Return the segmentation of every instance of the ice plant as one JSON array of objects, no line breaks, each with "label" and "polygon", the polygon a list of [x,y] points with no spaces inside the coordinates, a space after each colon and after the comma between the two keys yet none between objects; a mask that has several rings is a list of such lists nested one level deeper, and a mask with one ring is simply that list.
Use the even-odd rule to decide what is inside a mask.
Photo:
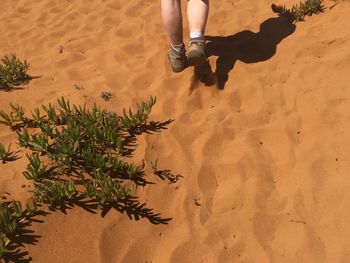
[{"label": "ice plant", "polygon": [[277,13],[279,16],[288,18],[291,22],[296,22],[303,21],[305,16],[309,15],[310,16],[313,14],[317,14],[323,12],[324,9],[323,4],[323,0],[306,0],[305,2],[301,2],[298,4],[293,5],[291,9],[289,9],[285,6],[284,5],[280,5],[272,4],[272,8],[273,12]]},{"label": "ice plant", "polygon": [[12,56],[6,56],[1,60],[2,64],[0,64],[0,89],[3,88],[9,88],[12,86],[21,85],[26,81],[31,78],[30,77],[27,73],[27,72],[29,68],[29,64],[25,59],[23,62],[14,54],[10,55]]}]

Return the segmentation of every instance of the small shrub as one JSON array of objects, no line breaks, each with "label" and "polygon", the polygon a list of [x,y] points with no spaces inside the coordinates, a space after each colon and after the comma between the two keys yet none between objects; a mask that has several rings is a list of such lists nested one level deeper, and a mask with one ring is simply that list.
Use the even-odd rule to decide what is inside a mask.
[{"label": "small shrub", "polygon": [[36,151],[42,153],[48,153],[49,151],[49,142],[48,135],[49,131],[45,130],[43,131],[47,133],[45,133],[36,135],[34,135],[31,137],[31,141],[28,142],[29,146],[31,147],[33,151]]},{"label": "small shrub", "polygon": [[21,204],[15,200],[11,202],[1,202],[0,205],[0,259],[6,250],[6,248],[10,242],[11,239],[17,235],[20,231],[20,223],[24,218]]},{"label": "small shrub", "polygon": [[40,179],[42,175],[46,172],[46,166],[43,166],[40,159],[38,155],[34,153],[33,155],[26,155],[29,161],[29,163],[27,166],[26,171],[23,172],[23,175],[29,180],[36,180]]},{"label": "small shrub", "polygon": [[18,230],[19,222],[22,218],[23,213],[21,204],[16,201],[12,201],[14,202],[4,202],[0,203],[0,233],[2,233],[6,235],[11,236],[15,235]]},{"label": "small shrub", "polygon": [[100,172],[95,173],[96,183],[94,188],[96,199],[101,205],[105,205],[107,203],[114,203],[119,200],[122,199],[126,198],[129,194],[130,193],[130,189],[122,185],[116,180],[114,180],[109,176]]},{"label": "small shrub", "polygon": [[52,181],[48,181],[37,185],[34,191],[34,197],[36,202],[40,203],[44,203],[49,205],[52,207],[56,208],[61,208],[66,200],[69,200],[76,193],[76,189],[74,183],[72,182],[68,182],[64,181],[62,182]]},{"label": "small shrub", "polygon": [[138,103],[136,113],[133,113],[131,109],[129,107],[128,113],[125,109],[123,112],[123,117],[121,120],[123,125],[127,130],[132,132],[136,130],[137,127],[145,123],[149,114],[150,114],[152,108],[155,104],[156,102],[156,98],[151,97],[149,101],[145,103],[144,101],[140,106]]},{"label": "small shrub", "polygon": [[[12,234],[17,233],[20,228],[19,222],[26,219],[27,214],[32,215],[37,210],[37,205],[46,204],[51,208],[64,209],[66,204],[75,204],[81,200],[97,202],[103,209],[102,214],[110,207],[125,209],[130,206],[132,211],[135,215],[147,218],[151,221],[165,222],[169,219],[163,221],[158,214],[153,214],[151,209],[143,208],[144,204],[140,204],[130,195],[133,185],[144,185],[148,182],[142,178],[144,166],[138,166],[129,160],[136,146],[135,141],[142,132],[157,131],[164,128],[171,122],[147,122],[148,116],[157,99],[152,97],[148,101],[137,105],[136,111],[129,110],[121,115],[104,110],[96,105],[89,109],[85,106],[72,105],[62,97],[56,106],[49,104],[33,110],[30,118],[26,115],[24,109],[18,105],[11,105],[11,113],[0,112],[0,123],[7,125],[17,133],[19,145],[32,153],[27,155],[29,163],[23,174],[28,180],[34,180],[34,200],[26,205],[25,215],[21,211],[22,207],[15,203],[6,207],[0,206],[0,220],[5,214],[6,220],[0,222],[0,258],[5,252]],[[173,176],[168,170],[161,171],[155,169],[169,180],[173,180]],[[0,146],[0,154],[7,156],[10,150]]]},{"label": "small shrub", "polygon": [[1,110],[0,111],[0,123],[1,123],[12,128],[15,120],[13,118],[12,114],[8,114]]},{"label": "small shrub", "polygon": [[18,138],[18,142],[19,146],[27,148],[29,145],[30,140],[30,136],[27,129],[24,129],[22,133],[18,131],[16,131]]},{"label": "small shrub", "polygon": [[272,4],[272,9],[274,13],[276,13],[280,16],[288,18],[291,22],[296,22],[303,21],[305,16],[309,16],[323,12],[324,9],[323,4],[323,0],[306,0],[305,2],[301,2],[298,4],[292,5],[294,6],[290,9],[283,5],[278,5]]},{"label": "small shrub", "polygon": [[0,161],[4,162],[3,163],[10,160],[14,158],[13,154],[10,150],[11,145],[9,145],[7,149],[6,149],[4,145],[0,143]]},{"label": "small shrub", "polygon": [[[135,113],[130,109],[121,116],[106,111],[95,105],[90,110],[83,106],[71,105],[69,101],[63,98],[59,99],[57,108],[51,104],[41,106],[44,113],[37,107],[31,114],[32,118],[26,117],[24,109],[17,105],[11,105],[12,110],[10,114],[0,113],[0,121],[15,130],[18,136],[18,144],[31,150],[33,154],[27,156],[29,163],[23,174],[28,180],[35,180],[35,200],[39,203],[43,202],[55,208],[62,205],[63,200],[69,199],[73,195],[83,195],[93,198],[102,205],[120,200],[127,197],[131,189],[123,184],[128,180],[138,181],[142,173],[142,169],[132,162],[127,162],[123,157],[129,153],[131,149],[129,144],[135,139],[135,133],[142,132],[147,121],[148,116],[156,101],[152,96],[149,101],[138,104]],[[45,156],[49,167],[43,165],[40,156]],[[77,176],[81,178],[85,176],[86,180],[76,180]],[[85,188],[84,192],[76,190],[75,185],[78,189]]]},{"label": "small shrub", "polygon": [[[18,236],[22,235],[23,226],[26,222],[27,216],[31,215],[36,212],[36,205],[33,201],[32,204],[27,204],[27,210],[23,210],[20,202],[16,201],[9,201],[11,202],[5,201],[7,202],[0,202],[0,260],[5,253],[10,243],[15,240]],[[30,209],[29,211],[28,206]]]},{"label": "small shrub", "polygon": [[0,64],[0,88],[8,88],[14,85],[21,85],[26,81],[31,78],[30,77],[27,73],[27,72],[29,68],[29,64],[25,59],[23,62],[14,54],[13,53],[10,57],[6,56],[1,60],[3,64]]}]

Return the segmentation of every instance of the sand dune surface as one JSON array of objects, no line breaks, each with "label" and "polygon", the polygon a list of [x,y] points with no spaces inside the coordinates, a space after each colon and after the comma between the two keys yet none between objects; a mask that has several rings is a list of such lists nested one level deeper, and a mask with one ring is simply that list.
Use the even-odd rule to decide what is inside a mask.
[{"label": "sand dune surface", "polygon": [[[9,103],[20,104],[28,111],[64,96],[74,103],[91,105],[96,103],[109,110],[118,112],[152,96],[157,96],[157,103],[149,118],[159,121],[174,120],[161,132],[140,136],[135,157],[136,163],[145,160],[147,175],[155,184],[136,188],[134,192],[158,217],[149,216],[145,213],[121,213],[113,209],[102,218],[99,210],[95,215],[79,207],[38,217],[44,222],[34,222],[32,228],[38,241],[24,246],[34,262],[133,262],[260,262],[319,262],[343,263],[350,262],[350,103],[350,15],[350,1],[324,1],[325,13],[307,17],[304,22],[292,24],[274,14],[271,10],[272,1],[224,0],[211,1],[211,10],[207,30],[209,59],[217,78],[216,85],[206,86],[195,79],[191,68],[179,74],[171,72],[165,56],[168,46],[160,15],[160,1],[148,0],[140,1],[102,0],[94,1],[72,0],[15,0],[0,0],[0,57],[14,53],[31,63],[30,75],[36,77],[21,89],[0,92],[0,110],[9,110]],[[0,195],[9,199],[27,200],[33,186],[21,174],[27,164],[24,152],[19,160],[0,165]],[[151,162],[158,159],[160,167],[182,176],[176,183],[171,184],[151,176]],[[6,127],[0,124],[0,143],[11,144],[16,150],[16,136]],[[108,103],[100,99],[101,91],[111,92],[112,98]],[[273,3],[290,6],[295,2],[288,0]],[[185,22],[185,35],[189,33]]]}]

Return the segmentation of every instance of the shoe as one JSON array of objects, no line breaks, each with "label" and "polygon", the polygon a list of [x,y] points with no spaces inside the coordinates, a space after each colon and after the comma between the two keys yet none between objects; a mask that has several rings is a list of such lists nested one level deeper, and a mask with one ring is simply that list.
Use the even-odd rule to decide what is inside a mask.
[{"label": "shoe", "polygon": [[205,51],[205,47],[206,41],[204,37],[202,38],[200,38],[190,39],[189,50],[187,54],[188,65],[190,66],[194,66],[203,64],[207,61],[207,57]]},{"label": "shoe", "polygon": [[194,67],[194,72],[196,77],[199,81],[203,83],[207,86],[209,86],[215,83],[215,76],[211,69],[211,67],[208,59],[207,58],[204,62]]},{"label": "shoe", "polygon": [[173,72],[178,73],[182,71],[187,68],[187,64],[186,51],[184,47],[181,51],[182,52],[179,52],[173,48],[171,46],[168,53],[168,59],[171,65],[172,69]]}]

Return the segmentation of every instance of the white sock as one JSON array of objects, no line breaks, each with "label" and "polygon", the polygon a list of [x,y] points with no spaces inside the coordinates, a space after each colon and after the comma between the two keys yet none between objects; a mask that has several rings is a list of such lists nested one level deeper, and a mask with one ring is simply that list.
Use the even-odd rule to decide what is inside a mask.
[{"label": "white sock", "polygon": [[184,44],[183,43],[178,45],[172,45],[171,43],[171,46],[175,51],[180,52],[184,49]]},{"label": "white sock", "polygon": [[203,37],[203,34],[200,32],[191,32],[190,35],[190,39],[199,38]]}]

